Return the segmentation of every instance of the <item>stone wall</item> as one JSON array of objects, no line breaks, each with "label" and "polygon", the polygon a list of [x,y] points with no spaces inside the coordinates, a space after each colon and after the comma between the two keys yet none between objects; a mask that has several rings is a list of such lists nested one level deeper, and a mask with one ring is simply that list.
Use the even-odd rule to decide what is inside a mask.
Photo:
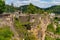
[{"label": "stone wall", "polygon": [[19,15],[19,17],[18,17],[21,23],[26,23],[27,22],[34,23],[33,26],[35,26],[40,22],[38,21],[40,16],[39,14],[20,14],[16,15],[16,13],[14,14],[0,14],[0,26],[2,24],[6,24],[6,25],[11,23],[13,18],[14,17]]},{"label": "stone wall", "polygon": [[6,25],[10,26],[12,22],[12,15],[10,14],[0,14],[0,26],[2,26]]},{"label": "stone wall", "polygon": [[28,14],[30,15],[25,14],[21,14],[20,16],[19,14],[19,20],[22,22],[31,22],[32,23],[38,21],[38,20],[40,16],[39,14]]},{"label": "stone wall", "polygon": [[23,14],[19,16],[19,19],[21,22],[22,23],[30,22],[31,23],[30,28],[31,26],[31,30],[27,30],[36,36],[34,37],[37,37],[37,40],[38,38],[37,34],[38,36],[38,32],[40,28],[38,26],[40,23],[40,18],[41,18],[40,14],[28,14],[30,15],[24,14],[26,15]]},{"label": "stone wall", "polygon": [[19,19],[21,23],[29,22],[29,15],[23,14],[21,15],[19,15]]},{"label": "stone wall", "polygon": [[[45,32],[46,29],[48,24],[49,24],[50,20],[49,22],[50,18],[49,17],[48,19],[49,15],[45,15],[44,17],[44,15],[36,14],[16,14],[18,15],[14,14],[4,14],[0,15],[0,25],[6,25],[10,26],[14,24],[11,23],[13,23],[13,19],[15,19],[12,17],[17,17],[17,15],[21,23],[23,23],[30,22],[31,24],[31,30],[27,30],[29,31],[33,34],[34,34],[36,38],[40,40],[40,38],[43,40],[44,40]],[[38,28],[38,26],[39,26],[39,27]]]}]

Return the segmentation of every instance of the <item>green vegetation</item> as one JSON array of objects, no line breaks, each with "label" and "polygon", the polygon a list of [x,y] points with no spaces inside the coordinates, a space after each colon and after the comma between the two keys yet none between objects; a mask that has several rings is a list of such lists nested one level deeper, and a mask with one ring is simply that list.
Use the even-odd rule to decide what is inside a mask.
[{"label": "green vegetation", "polygon": [[37,7],[30,3],[30,5],[25,5],[18,8],[18,10],[22,10],[23,13],[32,13],[30,14],[40,13],[40,14],[45,12],[52,13],[58,13],[56,14],[60,13],[60,5],[56,5],[48,8],[41,8]]},{"label": "green vegetation", "polygon": [[5,8],[5,12],[11,12],[12,13],[16,11],[17,9],[17,8],[13,6],[13,4],[9,5],[6,5]]},{"label": "green vegetation", "polygon": [[8,26],[4,26],[4,28],[0,28],[0,40],[10,40],[13,35],[13,34]]},{"label": "green vegetation", "polygon": [[55,33],[60,35],[60,25],[59,23],[56,29],[56,32]]},{"label": "green vegetation", "polygon": [[24,13],[29,13],[33,14],[37,13],[41,14],[45,12],[52,13],[60,13],[60,5],[53,6],[48,8],[40,8],[36,6],[34,6],[31,2],[30,5],[26,5],[18,7],[14,7],[13,4],[13,3],[10,5],[5,4],[5,2],[1,0],[0,1],[0,13],[7,12],[14,12],[19,10],[23,12]]},{"label": "green vegetation", "polygon": [[29,33],[29,36],[27,36],[26,35],[25,40],[37,40],[34,35],[30,35]]},{"label": "green vegetation", "polygon": [[45,38],[45,40],[57,40],[55,38],[51,38],[51,37],[46,35]]},{"label": "green vegetation", "polygon": [[58,40],[60,40],[60,38],[55,39]]},{"label": "green vegetation", "polygon": [[27,12],[30,13],[34,14],[34,12],[35,14],[37,10],[34,5],[30,4],[27,8]]},{"label": "green vegetation", "polygon": [[[17,19],[15,19],[14,23],[15,21],[15,27],[21,39],[25,38],[23,39],[28,40],[36,40],[36,39],[32,33],[31,35],[30,31],[29,33],[26,27],[24,25],[26,24],[19,23],[21,22]],[[28,25],[28,27],[29,27],[29,26]]]},{"label": "green vegetation", "polygon": [[34,6],[31,2],[30,5],[26,5],[18,7],[14,7],[13,4],[13,3],[10,5],[6,5],[4,1],[0,0],[0,13],[7,12],[14,12],[18,10],[22,11],[24,13],[29,13],[33,14],[38,13],[40,14],[45,12],[52,13],[60,13],[60,5],[56,5],[48,8],[40,8],[36,6]]},{"label": "green vegetation", "polygon": [[54,32],[55,32],[54,28],[52,23],[48,25],[47,30],[47,31]]},{"label": "green vegetation", "polygon": [[55,13],[59,14],[60,12],[60,5],[56,5],[45,9],[44,10],[50,13]]},{"label": "green vegetation", "polygon": [[47,32],[48,31],[52,32],[56,34],[60,34],[60,25],[57,26],[56,30],[54,30],[53,24],[49,24],[47,28]]},{"label": "green vegetation", "polygon": [[60,18],[56,17],[55,16],[54,20],[59,21],[60,21]]},{"label": "green vegetation", "polygon": [[38,7],[37,7],[30,3],[30,5],[25,5],[18,8],[18,10],[20,10],[24,13],[30,13],[31,14],[40,13],[40,14],[44,12],[44,10]]},{"label": "green vegetation", "polygon": [[59,34],[60,36],[60,24],[57,22],[60,21],[60,18],[56,17],[54,19],[55,24],[56,22],[57,27],[55,33],[55,34]]},{"label": "green vegetation", "polygon": [[45,36],[45,40],[60,40],[60,38],[53,38],[47,35]]},{"label": "green vegetation", "polygon": [[0,14],[4,12],[5,10],[5,2],[2,0],[0,0]]}]

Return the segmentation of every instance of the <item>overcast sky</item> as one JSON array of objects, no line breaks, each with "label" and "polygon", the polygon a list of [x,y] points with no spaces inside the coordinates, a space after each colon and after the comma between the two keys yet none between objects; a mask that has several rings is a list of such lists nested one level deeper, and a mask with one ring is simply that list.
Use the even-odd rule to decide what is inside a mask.
[{"label": "overcast sky", "polygon": [[34,4],[34,5],[42,8],[46,8],[54,5],[60,5],[60,0],[6,0],[5,3],[11,5],[11,3],[13,3],[15,4],[13,5],[18,7],[22,5],[28,5],[30,3]]}]

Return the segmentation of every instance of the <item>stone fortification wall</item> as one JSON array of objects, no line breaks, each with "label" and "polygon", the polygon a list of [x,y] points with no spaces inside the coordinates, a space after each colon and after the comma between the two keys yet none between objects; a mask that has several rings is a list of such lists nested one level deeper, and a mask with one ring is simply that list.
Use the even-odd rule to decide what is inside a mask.
[{"label": "stone fortification wall", "polygon": [[12,22],[12,15],[10,14],[0,14],[0,26],[2,26],[6,25],[10,26]]}]

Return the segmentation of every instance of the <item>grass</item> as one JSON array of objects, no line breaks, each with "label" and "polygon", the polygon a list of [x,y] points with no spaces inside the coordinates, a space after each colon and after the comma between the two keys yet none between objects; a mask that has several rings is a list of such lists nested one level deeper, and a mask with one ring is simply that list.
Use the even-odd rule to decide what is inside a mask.
[{"label": "grass", "polygon": [[60,36],[60,24],[57,25],[59,26],[57,26],[55,34],[59,34]]},{"label": "grass", "polygon": [[60,38],[55,39],[58,40],[60,40]]},{"label": "grass", "polygon": [[54,32],[55,32],[54,28],[52,23],[47,26],[47,31]]},{"label": "grass", "polygon": [[46,35],[45,40],[57,40],[55,38],[51,38],[51,37]]},{"label": "grass", "polygon": [[9,27],[5,26],[4,28],[0,28],[0,40],[10,40],[13,35],[13,34]]}]

